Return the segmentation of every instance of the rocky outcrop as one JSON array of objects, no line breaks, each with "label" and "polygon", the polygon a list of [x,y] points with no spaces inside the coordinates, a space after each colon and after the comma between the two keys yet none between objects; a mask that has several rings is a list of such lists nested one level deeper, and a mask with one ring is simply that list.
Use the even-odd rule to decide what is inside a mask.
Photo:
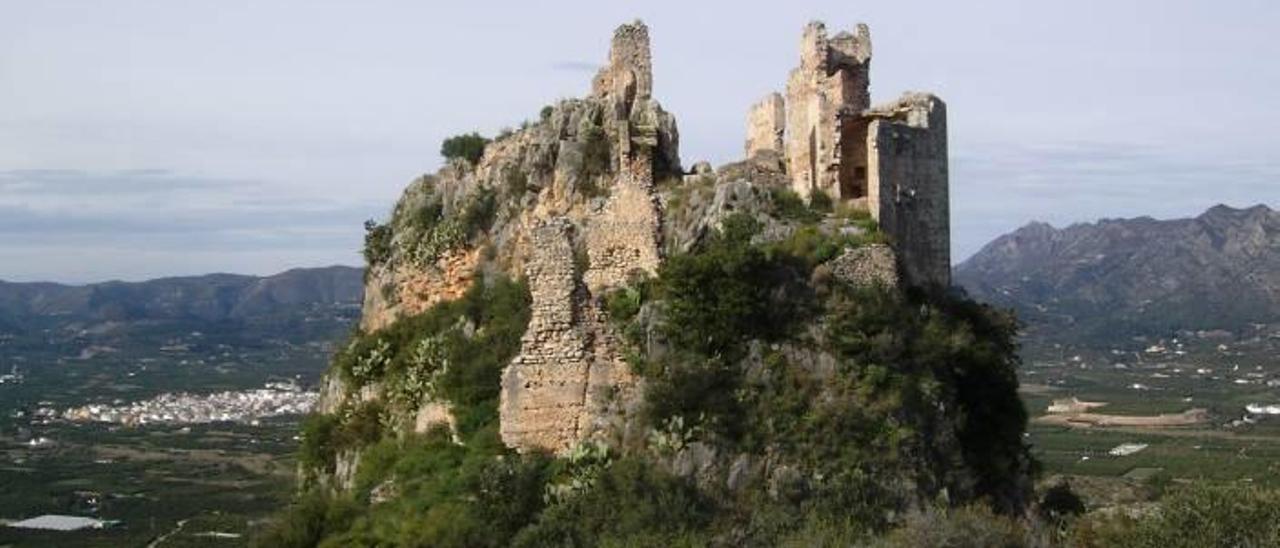
[{"label": "rocky outcrop", "polygon": [[[369,263],[361,328],[371,334],[443,302],[456,300],[492,272],[527,280],[532,302],[530,319],[518,352],[502,373],[499,409],[502,441],[518,449],[564,452],[585,440],[614,435],[638,389],[602,303],[609,291],[658,272],[665,253],[691,252],[731,215],[747,213],[760,223],[759,242],[780,242],[793,235],[798,223],[776,211],[787,187],[806,197],[820,190],[837,197],[867,201],[865,187],[850,187],[850,157],[866,153],[865,128],[851,130],[850,121],[882,123],[885,133],[938,128],[942,122],[927,116],[922,127],[913,102],[896,109],[870,111],[867,90],[870,44],[866,27],[829,38],[819,22],[805,28],[800,67],[793,71],[785,99],[776,93],[753,108],[748,124],[747,159],[712,171],[706,164],[687,176],[681,172],[676,121],[655,99],[649,30],[639,21],[616,29],[608,57],[585,98],[562,100],[543,109],[537,121],[490,141],[479,160],[455,159],[434,175],[420,177],[407,187],[386,225],[371,225],[366,248]],[[846,253],[834,263],[835,275],[860,283],[894,285],[899,279],[896,265],[906,265],[903,280],[915,280],[911,252],[884,247]],[[394,411],[406,415],[388,421],[419,432],[440,425],[456,426],[446,402],[414,401]],[[853,237],[863,231],[843,218],[809,219],[810,228],[828,236]],[[915,209],[885,206],[902,241],[914,246]],[[321,411],[335,413],[352,402],[337,377],[327,380]],[[894,162],[924,161],[909,147],[898,147]],[[376,382],[362,387],[360,401],[393,399],[369,392]],[[885,162],[885,179],[899,177],[898,163]]]}]

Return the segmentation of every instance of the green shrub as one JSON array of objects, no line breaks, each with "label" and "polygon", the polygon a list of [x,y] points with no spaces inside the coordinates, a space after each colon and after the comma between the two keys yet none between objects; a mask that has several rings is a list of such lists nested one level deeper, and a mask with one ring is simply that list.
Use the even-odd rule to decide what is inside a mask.
[{"label": "green shrub", "polygon": [[[1001,501],[1017,502],[1031,462],[1022,438],[1028,415],[1016,394],[1019,359],[1015,340],[1016,323],[1012,318],[989,307],[944,296],[908,298],[902,294],[878,288],[860,289],[839,286],[828,308],[827,335],[836,354],[858,380],[861,391],[885,410],[898,409],[917,411],[930,409],[938,399],[954,399],[956,407],[951,412],[960,419],[957,433],[966,464],[977,477],[976,493]],[[920,416],[906,422],[922,422],[925,417]]]},{"label": "green shrub", "polygon": [[416,265],[423,266],[433,263],[445,252],[459,247],[490,229],[497,214],[497,196],[491,188],[481,188],[464,198],[452,215],[445,215],[445,208],[441,197],[435,194],[421,203],[417,210],[408,214],[404,226],[410,233],[403,239],[407,242],[404,254],[409,261]]},{"label": "green shrub", "polygon": [[590,256],[585,244],[581,244],[573,246],[573,255],[572,257],[575,274],[577,278],[581,278],[591,267]]},{"label": "green shrub", "polygon": [[605,308],[612,321],[624,323],[630,320],[639,312],[644,300],[643,289],[639,287],[628,286],[616,289],[608,293],[605,297]]},{"label": "green shrub", "polygon": [[1174,490],[1161,501],[1158,510],[1138,519],[1123,517],[1084,519],[1076,524],[1073,541],[1074,545],[1087,547],[1128,546],[1139,548],[1191,548],[1280,546],[1280,490],[1246,486],[1196,484]]},{"label": "green shrub", "polygon": [[341,449],[362,447],[376,442],[382,435],[382,422],[384,409],[382,404],[376,402],[365,402],[355,406],[347,416],[342,417],[332,436],[331,443],[335,448]]},{"label": "green shrub", "polygon": [[674,419],[689,427],[710,431],[735,440],[742,435],[742,416],[741,405],[735,396],[741,383],[741,372],[738,366],[717,357],[710,358],[695,354],[682,353],[670,355],[667,359],[652,365],[659,368],[657,372],[650,372],[650,380],[645,393],[644,411],[647,422],[655,425],[670,424]]},{"label": "green shrub", "polygon": [[390,226],[377,223],[373,220],[367,220],[364,225],[365,235],[363,254],[367,268],[383,263],[390,257],[392,233]]},{"label": "green shrub", "polygon": [[329,414],[314,413],[307,416],[303,421],[301,427],[301,439],[298,456],[300,466],[304,469],[327,472],[331,472],[334,466],[336,446],[334,441],[338,423],[337,417]]},{"label": "green shrub", "polygon": [[252,545],[256,547],[269,548],[311,548],[317,546],[325,538],[339,533],[349,528],[360,512],[360,507],[348,497],[330,494],[327,490],[315,490],[301,493],[287,511],[254,536]]},{"label": "green shrub", "polygon": [[485,428],[460,445],[453,442],[442,429],[423,435],[409,435],[402,439],[385,439],[365,450],[357,475],[356,494],[366,499],[371,489],[388,481],[394,485],[395,496],[375,506],[366,506],[358,519],[350,521],[348,529],[336,531],[325,540],[325,546],[394,546],[497,547],[508,546],[518,531],[534,521],[545,505],[542,495],[550,470],[550,460],[540,455],[518,456],[506,449],[496,438],[496,428]]},{"label": "green shrub", "polygon": [[[771,188],[772,202],[771,213],[775,218],[806,223],[812,223],[821,220],[822,216],[819,212],[807,205],[801,197],[790,189]],[[829,205],[829,196],[826,200]]]},{"label": "green shrub", "polygon": [[1022,548],[1040,545],[1022,525],[1010,518],[996,515],[988,508],[981,506],[972,506],[948,510],[934,510],[909,516],[906,524],[889,535],[886,546],[907,548],[924,547],[973,548]]},{"label": "green shrub", "polygon": [[672,476],[639,459],[625,458],[604,470],[588,490],[546,509],[535,523],[516,535],[513,546],[535,547],[550,546],[665,546],[674,543],[701,545],[707,540],[698,538],[698,533],[710,523],[714,506],[686,481]]},{"label": "green shrub", "polygon": [[467,201],[460,216],[461,229],[466,238],[474,238],[491,227],[497,211],[497,199],[495,194],[490,188],[480,188]]},{"label": "green shrub", "polygon": [[826,234],[816,225],[806,225],[797,228],[785,239],[772,243],[766,247],[766,252],[772,257],[793,258],[798,260],[798,264],[809,270],[836,257],[847,248],[863,246],[871,239],[863,235],[846,235],[834,236]]},{"label": "green shrub", "polygon": [[721,229],[700,252],[673,256],[660,267],[657,284],[658,295],[667,301],[665,333],[677,347],[706,356],[740,354],[742,342],[754,338],[772,339],[781,334],[793,318],[788,303],[772,302],[770,296],[777,283],[776,266],[770,262],[762,251],[749,242],[759,230],[759,224],[747,215],[739,213],[725,219]]},{"label": "green shrub", "polygon": [[830,196],[825,192],[821,190],[814,190],[810,197],[809,208],[813,211],[819,213],[831,213],[833,210],[833,202]]},{"label": "green shrub", "polygon": [[583,174],[585,178],[590,179],[607,174],[612,169],[610,146],[608,135],[603,128],[596,126],[589,126],[579,138],[582,146],[583,162]]},{"label": "green shrub", "polygon": [[474,165],[481,159],[490,140],[473,131],[468,134],[462,134],[447,138],[443,141],[440,154],[447,160],[463,159]]},{"label": "green shrub", "polygon": [[1039,503],[1038,508],[1041,518],[1052,523],[1060,523],[1066,520],[1083,514],[1086,510],[1083,500],[1074,492],[1066,481],[1060,481],[1046,490]]}]

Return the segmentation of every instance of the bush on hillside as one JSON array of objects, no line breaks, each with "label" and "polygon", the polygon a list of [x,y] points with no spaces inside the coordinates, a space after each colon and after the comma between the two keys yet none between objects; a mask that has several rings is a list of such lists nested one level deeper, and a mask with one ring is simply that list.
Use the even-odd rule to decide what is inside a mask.
[{"label": "bush on hillside", "polygon": [[1071,544],[1084,547],[1129,546],[1139,548],[1211,548],[1280,546],[1280,490],[1251,486],[1194,484],[1173,490],[1161,500],[1158,509],[1137,519],[1122,515],[1084,518],[1074,526]]},{"label": "bush on hillside", "polygon": [[440,153],[447,160],[462,159],[473,165],[479,162],[490,140],[473,131],[468,134],[462,134],[447,138],[443,141]]}]

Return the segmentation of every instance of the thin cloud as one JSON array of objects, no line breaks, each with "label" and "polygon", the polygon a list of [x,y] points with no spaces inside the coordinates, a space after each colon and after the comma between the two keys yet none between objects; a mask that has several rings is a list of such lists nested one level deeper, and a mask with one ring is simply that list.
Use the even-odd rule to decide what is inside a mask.
[{"label": "thin cloud", "polygon": [[[308,195],[284,185],[247,180],[193,176],[162,169],[93,172],[77,170],[45,169],[0,171],[0,257],[31,257],[40,249],[48,250],[48,261],[0,261],[0,279],[33,279],[43,269],[58,263],[58,257],[103,256],[108,258],[96,264],[103,276],[135,277],[131,257],[171,257],[170,268],[182,268],[189,253],[220,253],[274,257],[264,263],[258,273],[307,264],[323,250],[332,257],[349,257],[354,264],[362,237],[361,222],[382,212],[384,204],[367,204],[337,201]],[[60,271],[56,278],[75,281],[94,280],[63,276]],[[103,249],[117,250],[118,255],[102,254]]]}]

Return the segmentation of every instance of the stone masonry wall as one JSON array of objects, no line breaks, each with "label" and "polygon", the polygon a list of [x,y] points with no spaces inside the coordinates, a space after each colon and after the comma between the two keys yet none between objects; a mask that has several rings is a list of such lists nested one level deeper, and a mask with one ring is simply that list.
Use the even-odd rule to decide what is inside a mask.
[{"label": "stone masonry wall", "polygon": [[639,21],[617,27],[611,45],[608,64],[598,73],[593,81],[593,95],[599,96],[612,95],[626,102],[649,99],[652,95],[652,65],[648,27]]},{"label": "stone masonry wall", "polygon": [[648,156],[642,153],[630,160],[631,165],[624,168],[602,213],[589,217],[586,232],[586,246],[589,267],[583,278],[587,285],[594,293],[606,287],[624,285],[632,271],[640,271],[654,276],[660,263],[660,214],[657,197],[654,191]]},{"label": "stone masonry wall", "polygon": [[[655,155],[668,167],[678,167],[673,119],[650,97],[652,82],[647,28],[639,22],[620,27],[614,37],[609,64],[600,71],[593,84],[593,97],[605,104],[604,123],[614,137],[611,157],[615,162],[609,197],[602,207],[575,218],[548,212],[535,219],[525,269],[532,297],[531,319],[518,355],[504,371],[500,410],[502,440],[521,451],[539,449],[565,453],[581,441],[602,432],[611,425],[613,405],[628,399],[636,382],[621,354],[621,346],[603,311],[600,297],[609,289],[626,283],[631,272],[655,273],[660,263],[661,209],[654,187]],[[576,264],[574,251],[579,248],[586,252],[586,265]]]},{"label": "stone masonry wall", "polygon": [[867,143],[869,186],[868,204],[872,214],[897,249],[905,280],[911,285],[948,287],[950,283],[949,183],[945,103],[933,95],[909,92],[896,102],[871,110]]},{"label": "stone masonry wall", "polygon": [[830,267],[835,278],[858,287],[865,287],[879,285],[888,288],[897,288],[899,279],[896,257],[891,247],[881,244],[874,244],[847,250],[830,262]]},{"label": "stone masonry wall", "polygon": [[846,140],[851,138],[860,141],[859,136],[846,134],[846,118],[857,116],[870,105],[869,76],[871,49],[869,31],[865,25],[859,25],[857,34],[843,33],[829,39],[824,24],[814,21],[805,27],[801,43],[801,64],[791,72],[787,83],[785,103],[785,152],[793,189],[806,199],[815,191],[822,191],[834,198],[854,198],[858,191],[849,180],[841,181],[841,173],[853,174],[853,167],[842,164],[843,158],[851,149]]},{"label": "stone masonry wall", "polygon": [[745,157],[749,159],[762,152],[769,151],[782,155],[784,149],[785,121],[785,103],[783,97],[777,93],[771,93],[759,102],[752,106],[748,114],[747,127],[747,137],[745,147]]},{"label": "stone masonry wall", "polygon": [[582,306],[585,301],[585,288],[580,285],[576,277],[571,224],[567,219],[553,219],[532,230],[531,255],[525,265],[532,300],[530,321],[517,356],[503,373],[500,409],[501,437],[507,445],[523,449],[542,448],[561,451],[572,446],[579,438],[579,421],[585,410],[588,372],[591,364],[588,336],[582,325]]}]

